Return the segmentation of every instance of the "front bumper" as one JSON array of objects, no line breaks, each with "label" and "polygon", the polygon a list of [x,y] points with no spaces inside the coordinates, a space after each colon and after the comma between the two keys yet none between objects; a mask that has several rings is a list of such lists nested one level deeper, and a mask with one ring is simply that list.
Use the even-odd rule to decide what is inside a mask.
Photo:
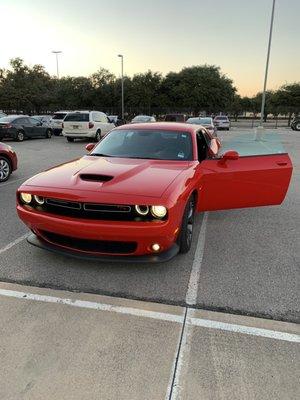
[{"label": "front bumper", "polygon": [[155,263],[166,262],[170,260],[179,253],[179,246],[175,243],[167,250],[158,254],[153,254],[137,256],[130,256],[109,255],[111,256],[103,255],[97,255],[87,254],[81,253],[67,249],[62,249],[61,247],[53,245],[52,243],[47,242],[40,238],[36,235],[32,233],[27,239],[28,243],[40,248],[46,250],[59,254],[74,257],[78,259],[107,262],[117,262],[144,263]]},{"label": "front bumper", "polygon": [[[137,262],[140,258],[144,261],[157,262],[167,261],[178,253],[178,245],[174,246],[178,235],[179,229],[178,223],[172,218],[158,223],[146,222],[139,222],[113,221],[78,219],[68,217],[64,217],[46,213],[33,211],[23,206],[18,204],[16,209],[21,220],[38,236],[39,240],[35,240],[33,244],[38,245],[49,250],[56,251],[61,253],[74,255],[80,258],[102,259],[107,260],[108,258],[124,260],[130,260],[138,257]],[[133,250],[125,254],[118,251],[111,253],[101,253],[98,249],[92,252],[70,245],[62,245],[57,241],[53,242],[43,235],[43,232],[49,232],[58,235],[63,235],[70,239],[94,241],[121,242],[133,242],[137,245]],[[151,249],[151,244],[158,243],[161,247],[161,251],[155,254]]]}]

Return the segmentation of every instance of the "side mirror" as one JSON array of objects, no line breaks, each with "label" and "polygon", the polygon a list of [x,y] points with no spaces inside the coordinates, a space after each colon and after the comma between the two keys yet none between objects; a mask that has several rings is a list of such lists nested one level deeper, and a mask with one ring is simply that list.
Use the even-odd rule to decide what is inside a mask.
[{"label": "side mirror", "polygon": [[224,164],[227,160],[237,160],[239,158],[239,154],[238,152],[233,150],[228,150],[230,151],[225,152],[222,157],[222,159],[221,159]]},{"label": "side mirror", "polygon": [[94,143],[90,143],[85,146],[85,147],[88,152],[92,151],[94,149],[95,145]]}]

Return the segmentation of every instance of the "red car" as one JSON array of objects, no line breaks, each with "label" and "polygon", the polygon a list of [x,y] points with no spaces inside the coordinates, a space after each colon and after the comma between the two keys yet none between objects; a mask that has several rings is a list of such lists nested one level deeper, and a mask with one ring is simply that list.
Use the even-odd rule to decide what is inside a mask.
[{"label": "red car", "polygon": [[194,212],[280,204],[284,199],[291,179],[292,165],[287,153],[250,156],[240,156],[237,151],[230,150],[221,155],[219,139],[213,137],[202,127],[180,123],[164,123],[127,124],[115,128],[97,144],[89,144],[86,148],[90,153],[77,160],[68,162],[41,173],[26,181],[17,191],[17,211],[21,220],[34,232],[28,239],[31,244],[45,249],[86,258],[95,258],[104,260],[167,261],[179,252],[186,253],[191,246],[193,232]]},{"label": "red car", "polygon": [[16,154],[10,146],[0,142],[0,183],[3,182],[7,181],[10,175],[13,171],[17,169],[17,156]]}]

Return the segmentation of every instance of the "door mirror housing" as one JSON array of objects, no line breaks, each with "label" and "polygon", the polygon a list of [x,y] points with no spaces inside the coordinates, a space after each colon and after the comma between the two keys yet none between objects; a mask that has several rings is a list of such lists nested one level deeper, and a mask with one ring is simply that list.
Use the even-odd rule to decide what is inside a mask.
[{"label": "door mirror housing", "polygon": [[88,152],[92,151],[94,149],[95,145],[94,143],[90,143],[85,146],[85,147]]},{"label": "door mirror housing", "polygon": [[233,150],[228,150],[230,151],[226,151],[223,155],[222,159],[220,159],[224,162],[226,162],[228,160],[237,160],[239,158],[239,154],[238,152]]}]

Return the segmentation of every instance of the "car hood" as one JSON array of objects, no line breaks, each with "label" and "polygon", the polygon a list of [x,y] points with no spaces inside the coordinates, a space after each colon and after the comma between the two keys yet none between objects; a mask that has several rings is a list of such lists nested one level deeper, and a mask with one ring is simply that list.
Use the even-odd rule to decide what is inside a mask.
[{"label": "car hood", "polygon": [[27,186],[36,186],[42,188],[71,189],[116,194],[137,195],[153,197],[161,197],[164,192],[179,174],[189,167],[189,162],[185,161],[166,161],[156,160],[112,158],[85,156],[83,158],[60,165],[43,172],[31,178],[24,183]]}]

